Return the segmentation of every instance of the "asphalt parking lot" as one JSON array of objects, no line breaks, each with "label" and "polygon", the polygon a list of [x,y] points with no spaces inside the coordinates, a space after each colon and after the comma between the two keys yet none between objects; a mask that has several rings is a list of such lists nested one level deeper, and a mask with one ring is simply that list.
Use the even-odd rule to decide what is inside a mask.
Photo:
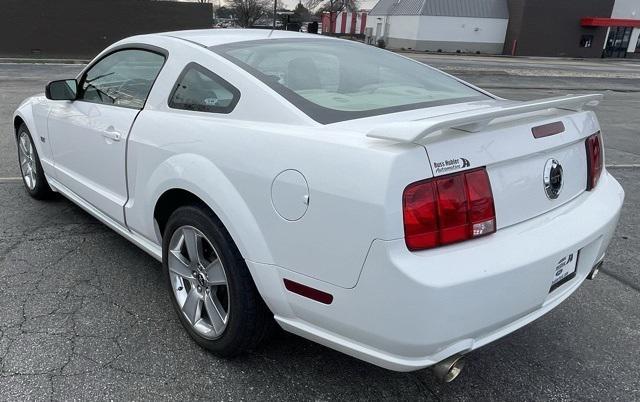
[{"label": "asphalt parking lot", "polygon": [[284,332],[255,353],[233,360],[220,360],[197,347],[179,325],[162,282],[160,264],[63,198],[41,203],[28,197],[20,181],[10,115],[24,97],[43,91],[44,84],[51,79],[72,77],[81,68],[76,65],[0,64],[0,400],[172,399],[197,400],[380,400],[639,400],[640,396],[640,137],[640,63],[621,61],[589,61],[499,58],[408,54],[457,75],[506,98],[525,99],[568,93],[603,92],[606,98],[597,110],[605,134],[607,166],[627,191],[623,215],[605,261],[604,272],[592,282],[587,282],[558,308],[532,324],[468,356],[467,367],[459,379],[448,385],[439,384],[428,371],[396,373],[381,369]]}]

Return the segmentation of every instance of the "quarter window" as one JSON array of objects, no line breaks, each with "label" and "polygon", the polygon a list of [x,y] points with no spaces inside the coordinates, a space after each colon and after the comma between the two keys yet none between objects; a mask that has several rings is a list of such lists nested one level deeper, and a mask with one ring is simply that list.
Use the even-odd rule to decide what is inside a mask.
[{"label": "quarter window", "polygon": [[154,52],[138,49],[129,49],[115,52],[105,57],[92,66],[82,78],[79,99],[84,101],[139,109],[143,108],[151,88],[165,61],[164,56]]},{"label": "quarter window", "polygon": [[237,89],[217,75],[196,63],[189,63],[185,68],[176,83],[169,100],[169,107],[179,109],[204,112],[219,113],[229,113],[233,110],[239,99],[240,93]]}]

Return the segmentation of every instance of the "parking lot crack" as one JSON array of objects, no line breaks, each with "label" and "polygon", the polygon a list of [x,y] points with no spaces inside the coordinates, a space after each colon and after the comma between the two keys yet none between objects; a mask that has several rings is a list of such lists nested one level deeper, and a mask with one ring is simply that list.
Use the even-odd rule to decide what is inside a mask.
[{"label": "parking lot crack", "polygon": [[28,239],[28,234],[36,232],[50,223],[55,221],[59,217],[67,213],[73,207],[69,206],[49,216],[42,221],[38,224],[34,226],[28,228],[21,232],[18,236],[20,240],[17,241],[9,247],[6,248],[0,255],[0,263],[4,263],[6,261],[6,257],[12,253],[14,248]]},{"label": "parking lot crack", "polygon": [[58,374],[62,374],[67,366],[68,366],[73,359],[74,356],[76,356],[76,350],[75,352],[76,346],[76,341],[75,343],[76,337],[74,336],[70,338],[71,344],[71,350],[69,354],[68,353],[67,361],[59,368],[58,373]]}]

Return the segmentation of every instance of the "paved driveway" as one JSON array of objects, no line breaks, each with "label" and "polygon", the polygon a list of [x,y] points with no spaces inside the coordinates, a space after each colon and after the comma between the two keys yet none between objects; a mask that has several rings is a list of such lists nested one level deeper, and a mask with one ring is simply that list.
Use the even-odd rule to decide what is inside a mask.
[{"label": "paved driveway", "polygon": [[[521,330],[468,356],[468,366],[456,383],[439,385],[428,371],[396,374],[362,362],[300,338],[281,332],[259,351],[235,360],[220,360],[198,348],[181,329],[161,280],[160,264],[63,198],[41,203],[30,199],[15,178],[18,172],[11,132],[11,112],[25,96],[40,91],[47,79],[73,77],[78,66],[0,64],[0,270],[0,400],[33,399],[226,399],[277,400],[393,399],[412,400],[492,399],[501,400],[542,399],[640,400],[640,238],[639,234],[640,166],[640,96],[637,79],[620,77],[585,78],[552,76],[555,65],[545,69],[545,60],[530,68],[510,59],[435,57],[413,56],[450,70],[505,97],[524,99],[563,93],[624,87],[625,91],[606,91],[606,99],[598,113],[606,135],[607,162],[627,192],[622,220],[607,257],[603,275],[586,284],[556,310]],[[584,71],[585,64],[562,61],[563,70]],[[620,64],[606,62],[598,68],[620,70]],[[506,70],[528,71],[530,75],[518,74]]]}]

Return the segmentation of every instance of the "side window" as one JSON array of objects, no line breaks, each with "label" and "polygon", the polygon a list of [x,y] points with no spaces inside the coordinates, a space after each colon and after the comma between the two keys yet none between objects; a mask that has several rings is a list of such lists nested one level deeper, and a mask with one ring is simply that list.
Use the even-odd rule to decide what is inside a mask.
[{"label": "side window", "polygon": [[190,63],[185,68],[178,79],[176,83],[169,99],[169,107],[179,109],[204,112],[219,113],[230,113],[234,108],[240,97],[240,92],[230,84],[214,73],[195,63]]},{"label": "side window", "polygon": [[89,102],[113,105],[138,109],[143,108],[151,88],[165,61],[165,56],[149,51],[137,49],[130,49],[115,52],[105,57],[92,66],[82,78],[79,94],[79,99]]}]

